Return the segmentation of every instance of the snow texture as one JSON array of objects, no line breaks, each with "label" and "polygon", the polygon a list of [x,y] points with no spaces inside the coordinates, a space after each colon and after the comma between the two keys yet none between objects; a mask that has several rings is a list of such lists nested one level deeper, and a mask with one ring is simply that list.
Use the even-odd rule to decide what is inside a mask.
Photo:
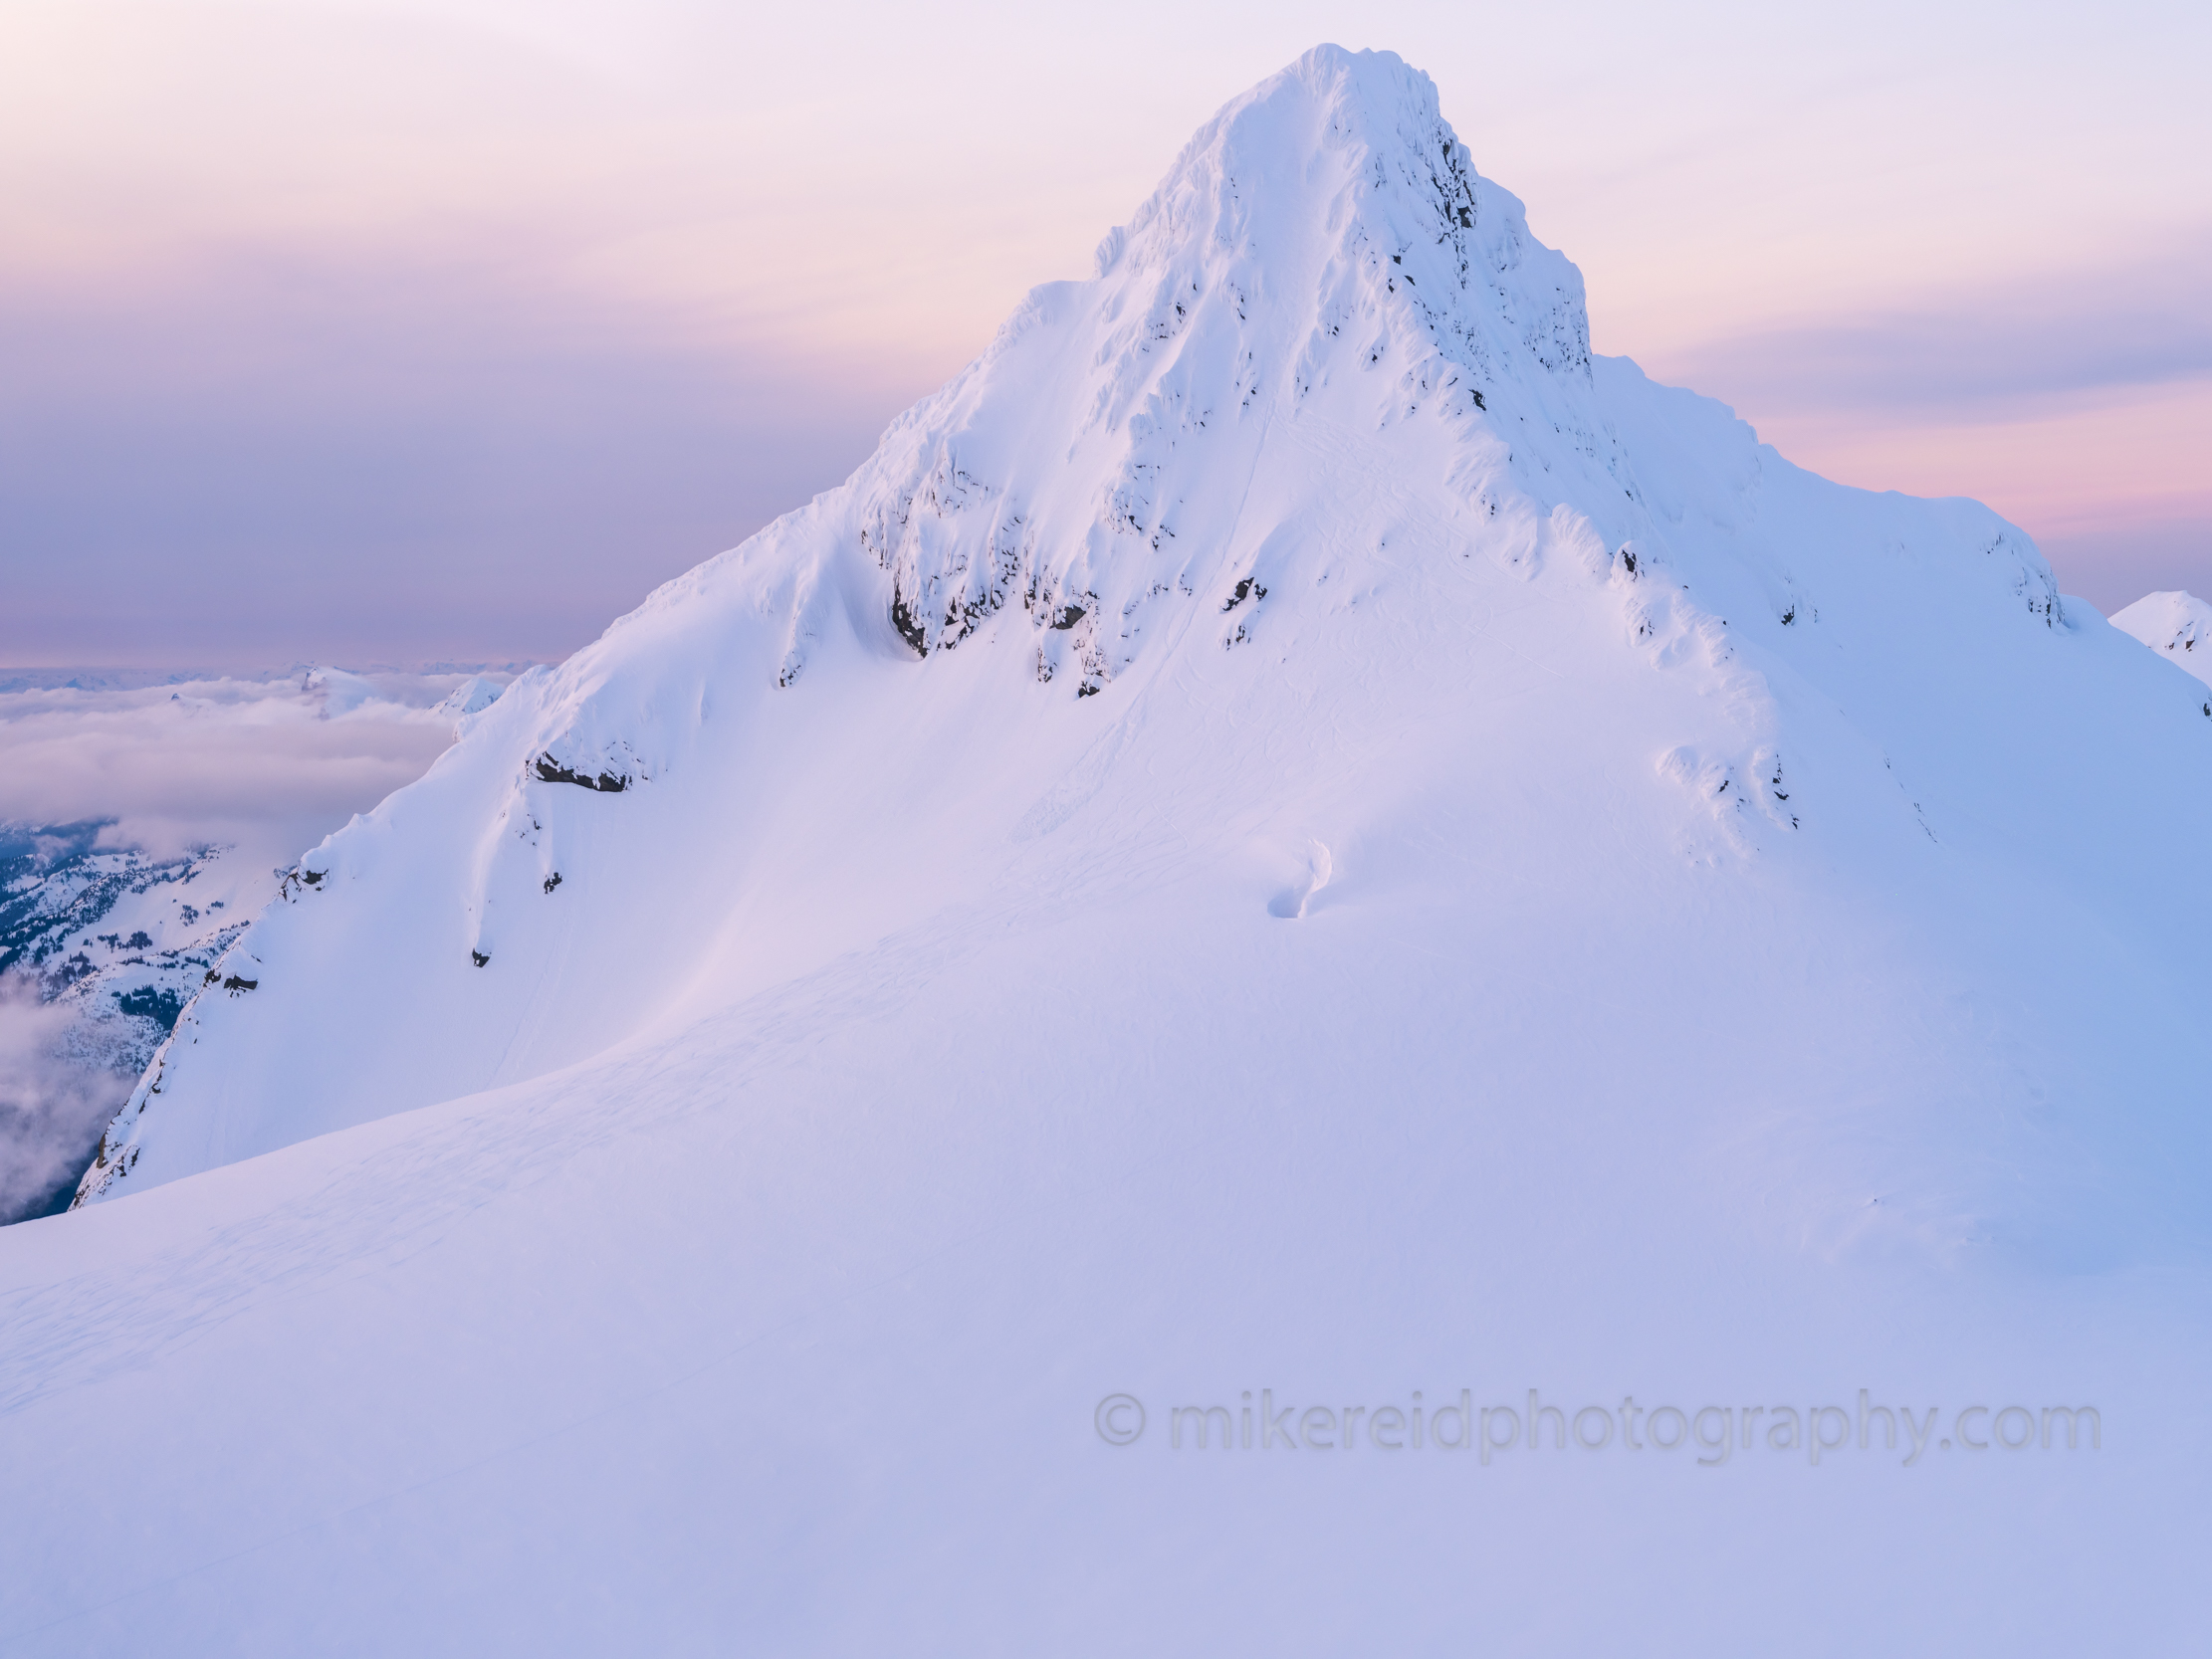
[{"label": "snow texture", "polygon": [[[853,479],[662,589],[569,662],[520,678],[419,780],[311,851],[209,972],[109,1133],[74,1213],[0,1234],[0,1447],[26,1493],[0,1538],[15,1578],[5,1629],[25,1652],[1767,1652],[2173,1650],[2207,1540],[2204,1030],[2212,725],[2192,684],[2057,588],[2030,538],[1979,505],[1849,491],[1792,467],[1722,407],[1590,352],[1581,277],[1469,163],[1426,79],[1393,57],[1321,48],[1224,107],[1080,280],[1035,289],[974,364],[894,424]],[[1440,1408],[1465,1392],[1488,1436],[1545,1410],[1771,1412],[1725,1463],[1680,1448],[1447,1450]],[[1326,1410],[1294,1448],[1196,1450],[1177,1406]],[[2096,1405],[2099,1443],[1976,1450],[1967,1410]],[[1939,1412],[1943,1446],[1889,1447],[1869,1404]],[[1848,1453],[1777,1436],[1790,1423],[1859,1425]]]}]

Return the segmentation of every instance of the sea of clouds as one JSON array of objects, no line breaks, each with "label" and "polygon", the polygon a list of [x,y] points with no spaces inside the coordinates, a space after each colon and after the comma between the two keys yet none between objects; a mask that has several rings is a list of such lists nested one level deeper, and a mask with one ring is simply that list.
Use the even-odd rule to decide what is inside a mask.
[{"label": "sea of clouds", "polygon": [[[175,859],[196,848],[218,847],[232,915],[251,916],[275,892],[275,875],[332,831],[420,775],[453,739],[456,720],[489,702],[522,665],[355,672],[316,667],[260,676],[85,670],[0,671],[0,843],[32,860],[0,901],[21,898],[38,880],[40,850],[92,845],[101,850],[136,849],[151,860]],[[135,1084],[135,1070],[111,1070],[84,1040],[81,1011],[21,963],[0,974],[0,1221],[15,1219],[83,1167],[102,1129]]]}]

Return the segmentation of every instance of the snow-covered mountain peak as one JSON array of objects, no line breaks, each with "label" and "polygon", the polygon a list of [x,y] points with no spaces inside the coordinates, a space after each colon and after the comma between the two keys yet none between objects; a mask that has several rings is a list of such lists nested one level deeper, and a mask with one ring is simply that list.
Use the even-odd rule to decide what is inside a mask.
[{"label": "snow-covered mountain peak", "polygon": [[2157,652],[2198,679],[2212,685],[2212,604],[2183,590],[2152,592],[2112,615],[2112,625]]},{"label": "snow-covered mountain peak", "polygon": [[1468,1630],[1504,1651],[1752,1652],[1801,1624],[1836,1651],[2167,1652],[2200,1618],[2212,1123],[2204,1109],[2212,700],[2055,585],[2031,539],[1980,505],[1848,490],[1792,466],[1719,405],[1584,351],[1573,268],[1527,239],[1516,203],[1469,173],[1425,82],[1394,59],[1321,50],[1225,108],[1084,280],[1039,288],[968,370],[894,425],[849,481],[662,589],[567,663],[516,679],[425,774],[306,856],[190,994],[64,1218],[0,1231],[0,1463],[33,1501],[0,1512],[10,1631],[37,1652],[450,1651],[849,1652],[1432,1652]]},{"label": "snow-covered mountain peak", "polygon": [[1035,631],[1037,678],[1071,675],[1092,693],[1137,658],[1141,638],[1192,598],[1223,606],[1269,586],[1267,572],[1222,557],[1268,429],[1325,405],[1355,433],[1377,434],[1426,414],[1463,455],[1458,481],[1468,504],[1494,517],[1510,451],[1491,429],[1508,410],[1598,456],[1581,276],[1565,258],[1530,239],[1520,202],[1478,176],[1438,108],[1435,85],[1394,56],[1322,47],[1229,104],[1195,136],[1158,190],[1100,246],[1095,280],[1037,289],[970,371],[897,424],[855,483],[862,543],[893,576],[896,627],[919,654],[952,647],[1015,602]]},{"label": "snow-covered mountain peak", "polygon": [[[1356,904],[1364,869],[1489,929],[1488,894],[1591,894],[1602,872],[1641,873],[1613,901],[1641,913],[1685,877],[1758,859],[1863,862],[1867,883],[1914,881],[1958,837],[2093,892],[2127,880],[2100,849],[2163,836],[2188,813],[2142,814],[2082,778],[2122,761],[2102,725],[2088,751],[2073,743],[2085,709],[2136,698],[2146,745],[2212,741],[2212,719],[2094,616],[2065,607],[2033,542],[1980,505],[1851,492],[1793,468],[1723,407],[1589,352],[1581,277],[1529,235],[1519,202],[1472,172],[1428,80],[1392,56],[1321,48],[1223,107],[1100,254],[1094,276],[1034,289],[973,364],[894,423],[849,481],[667,585],[557,669],[533,669],[477,713],[428,776],[312,852],[203,987],[112,1128],[85,1196],[155,1182],[408,1107],[547,1075],[872,953],[899,931],[1051,927],[1143,912],[1160,881],[1239,919],[1306,920]],[[1184,934],[1178,909],[1147,945],[1123,939],[1128,983]],[[1541,925],[1516,949],[1553,950]]]},{"label": "snow-covered mountain peak", "polygon": [[[1551,552],[1567,551],[1596,579],[1640,525],[1620,445],[1599,410],[1580,273],[1532,238],[1519,200],[1478,176],[1438,108],[1436,87],[1394,55],[1321,47],[1229,104],[1193,138],[1158,189],[1101,246],[1094,277],[1034,289],[980,356],[946,387],[899,418],[848,483],[666,587],[550,679],[525,764],[542,780],[588,780],[603,791],[656,777],[680,760],[669,708],[707,695],[673,682],[745,675],[789,691],[842,649],[907,663],[953,650],[987,630],[1056,697],[1086,698],[1170,646],[1203,653],[1251,643],[1256,616],[1323,615],[1392,562],[1337,483],[1344,475],[1421,477],[1426,540],[1438,511],[1455,521],[1453,550],[1531,576]],[[709,661],[698,636],[745,616],[744,667],[726,633]],[[1349,518],[1344,536],[1313,533],[1331,516]],[[673,648],[640,648],[641,629]]]},{"label": "snow-covered mountain peak", "polygon": [[[1519,347],[1550,372],[1589,376],[1588,326],[1580,275],[1563,256],[1532,241],[1519,200],[1475,173],[1468,151],[1442,117],[1434,82],[1393,55],[1322,46],[1234,101],[1198,131],[1154,195],[1100,246],[1097,272],[1102,279],[1123,271],[1165,281],[1156,305],[1169,309],[1182,302],[1181,278],[1192,278],[1203,300],[1209,276],[1250,304],[1244,285],[1296,310],[1318,297],[1323,334],[1364,310],[1388,326],[1413,315],[1433,330],[1448,359],[1495,380],[1495,346]],[[1300,278],[1323,277],[1313,296],[1300,291]],[[1156,311],[1149,320],[1164,328],[1175,325]],[[1506,339],[1490,338],[1502,319]]]}]

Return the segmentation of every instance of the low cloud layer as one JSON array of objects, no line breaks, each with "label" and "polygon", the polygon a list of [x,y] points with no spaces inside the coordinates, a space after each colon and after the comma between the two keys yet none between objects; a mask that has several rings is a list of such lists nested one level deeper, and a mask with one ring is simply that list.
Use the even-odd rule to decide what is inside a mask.
[{"label": "low cloud layer", "polygon": [[[0,1224],[40,1212],[84,1170],[107,1121],[127,1096],[145,1059],[197,979],[170,946],[221,945],[270,899],[276,875],[330,832],[420,775],[451,741],[457,707],[486,697],[509,673],[351,674],[326,668],[270,680],[68,671],[0,676],[0,856],[8,877],[0,917]],[[134,848],[139,872],[212,845],[222,853],[193,859],[188,891],[168,878],[117,897],[87,881],[97,855]],[[175,897],[184,931],[149,919],[147,893],[156,909]],[[118,949],[115,936],[143,924],[161,937],[136,933]]]},{"label": "low cloud layer", "polygon": [[137,847],[159,858],[208,842],[233,844],[260,863],[288,863],[331,831],[421,774],[452,739],[452,720],[435,709],[468,675],[371,675],[364,698],[343,681],[334,697],[328,672],[270,681],[218,678],[118,689],[61,686],[0,692],[0,822],[30,825],[109,821],[103,845]]},{"label": "low cloud layer", "polygon": [[35,985],[13,974],[0,974],[0,1225],[47,1210],[64,1186],[74,1188],[108,1120],[122,1106],[135,1082],[135,1075],[86,1065],[68,1051],[69,1037],[78,1016],[73,1008],[40,1001]]}]

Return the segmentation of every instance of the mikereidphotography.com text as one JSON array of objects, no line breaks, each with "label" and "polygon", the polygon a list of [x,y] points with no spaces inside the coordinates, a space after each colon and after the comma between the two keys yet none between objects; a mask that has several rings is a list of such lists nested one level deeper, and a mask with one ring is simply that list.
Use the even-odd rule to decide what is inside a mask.
[{"label": "mikereidphotography.com text", "polygon": [[1477,1402],[1471,1389],[1432,1397],[1421,1390],[1378,1404],[1326,1403],[1262,1388],[1236,1391],[1231,1400],[1151,1404],[1130,1393],[1112,1393],[1099,1398],[1091,1417],[1098,1439],[1118,1448],[1148,1444],[1171,1452],[1471,1453],[1481,1465],[1518,1451],[1677,1455],[1713,1469],[1740,1457],[1796,1456],[1814,1467],[1840,1456],[1878,1454],[1910,1468],[1931,1454],[2101,1450],[2102,1416],[2094,1404],[1969,1404],[1953,1409],[1878,1401],[1864,1388],[1848,1401],[1643,1405],[1633,1393],[1609,1404],[1568,1402],[1531,1389],[1509,1402]]}]

